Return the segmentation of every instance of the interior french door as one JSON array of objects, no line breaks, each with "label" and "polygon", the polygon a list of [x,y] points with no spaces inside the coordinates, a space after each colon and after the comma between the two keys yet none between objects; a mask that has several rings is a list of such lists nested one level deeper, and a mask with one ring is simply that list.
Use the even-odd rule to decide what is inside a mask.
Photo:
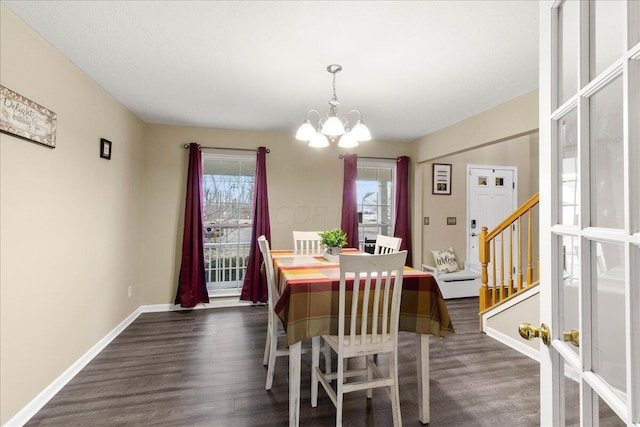
[{"label": "interior french door", "polygon": [[584,426],[640,425],[640,85],[640,2],[635,0],[597,1],[541,1],[540,8],[540,186],[541,322],[548,326],[550,341],[548,346],[541,344],[540,382],[541,426],[579,425]]}]

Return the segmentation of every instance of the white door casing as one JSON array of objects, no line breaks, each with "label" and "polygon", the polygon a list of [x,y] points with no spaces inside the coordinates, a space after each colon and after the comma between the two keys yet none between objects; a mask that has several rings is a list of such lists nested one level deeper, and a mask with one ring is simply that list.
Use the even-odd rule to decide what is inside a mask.
[{"label": "white door casing", "polygon": [[[545,426],[579,425],[584,426],[613,425],[640,426],[640,213],[640,1],[597,2],[549,1],[540,2],[540,258],[540,322],[549,326],[551,341],[549,347],[540,342],[540,425]],[[570,328],[579,332],[579,348],[567,342]]]},{"label": "white door casing", "polygon": [[486,226],[490,232],[517,208],[517,168],[510,166],[467,165],[467,257],[467,262],[469,270],[480,273],[481,269],[478,246],[479,235],[482,227]]}]

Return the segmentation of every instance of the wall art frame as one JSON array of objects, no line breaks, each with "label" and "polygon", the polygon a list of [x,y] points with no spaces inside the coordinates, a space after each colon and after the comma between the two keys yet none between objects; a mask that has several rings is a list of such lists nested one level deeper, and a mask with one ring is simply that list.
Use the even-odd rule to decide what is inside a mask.
[{"label": "wall art frame", "polygon": [[112,149],[112,142],[106,139],[102,138],[100,140],[100,157],[109,160],[111,159]]},{"label": "wall art frame", "polygon": [[43,106],[1,85],[0,86],[0,132],[8,134],[52,148],[56,148],[57,114]]},{"label": "wall art frame", "polygon": [[432,180],[433,185],[432,188],[432,194],[437,195],[451,195],[451,188],[452,164],[433,163]]}]

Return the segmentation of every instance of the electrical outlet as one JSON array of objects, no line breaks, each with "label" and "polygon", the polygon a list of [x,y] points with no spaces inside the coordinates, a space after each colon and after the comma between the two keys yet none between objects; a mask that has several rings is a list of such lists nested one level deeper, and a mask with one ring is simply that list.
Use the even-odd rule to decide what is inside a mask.
[{"label": "electrical outlet", "polygon": [[447,217],[447,225],[456,225],[457,222],[456,217]]},{"label": "electrical outlet", "polygon": [[429,225],[429,217],[424,217],[423,221],[423,225]]}]

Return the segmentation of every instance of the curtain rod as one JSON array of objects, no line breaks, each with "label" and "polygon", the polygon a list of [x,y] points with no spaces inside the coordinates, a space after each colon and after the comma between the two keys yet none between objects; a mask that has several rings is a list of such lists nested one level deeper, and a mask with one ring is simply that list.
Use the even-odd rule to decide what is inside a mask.
[{"label": "curtain rod", "polygon": [[[364,159],[383,160],[397,160],[397,158],[381,157],[372,157],[362,156],[358,156],[359,159]],[[345,155],[341,154],[338,157],[341,159],[343,159]]]},{"label": "curtain rod", "polygon": [[[223,150],[244,151],[257,152],[257,149],[236,148],[223,147],[207,146],[200,146],[201,149],[212,149]],[[189,148],[189,144],[184,144],[183,148],[187,149]],[[270,149],[267,148],[265,152],[270,153]]]}]

